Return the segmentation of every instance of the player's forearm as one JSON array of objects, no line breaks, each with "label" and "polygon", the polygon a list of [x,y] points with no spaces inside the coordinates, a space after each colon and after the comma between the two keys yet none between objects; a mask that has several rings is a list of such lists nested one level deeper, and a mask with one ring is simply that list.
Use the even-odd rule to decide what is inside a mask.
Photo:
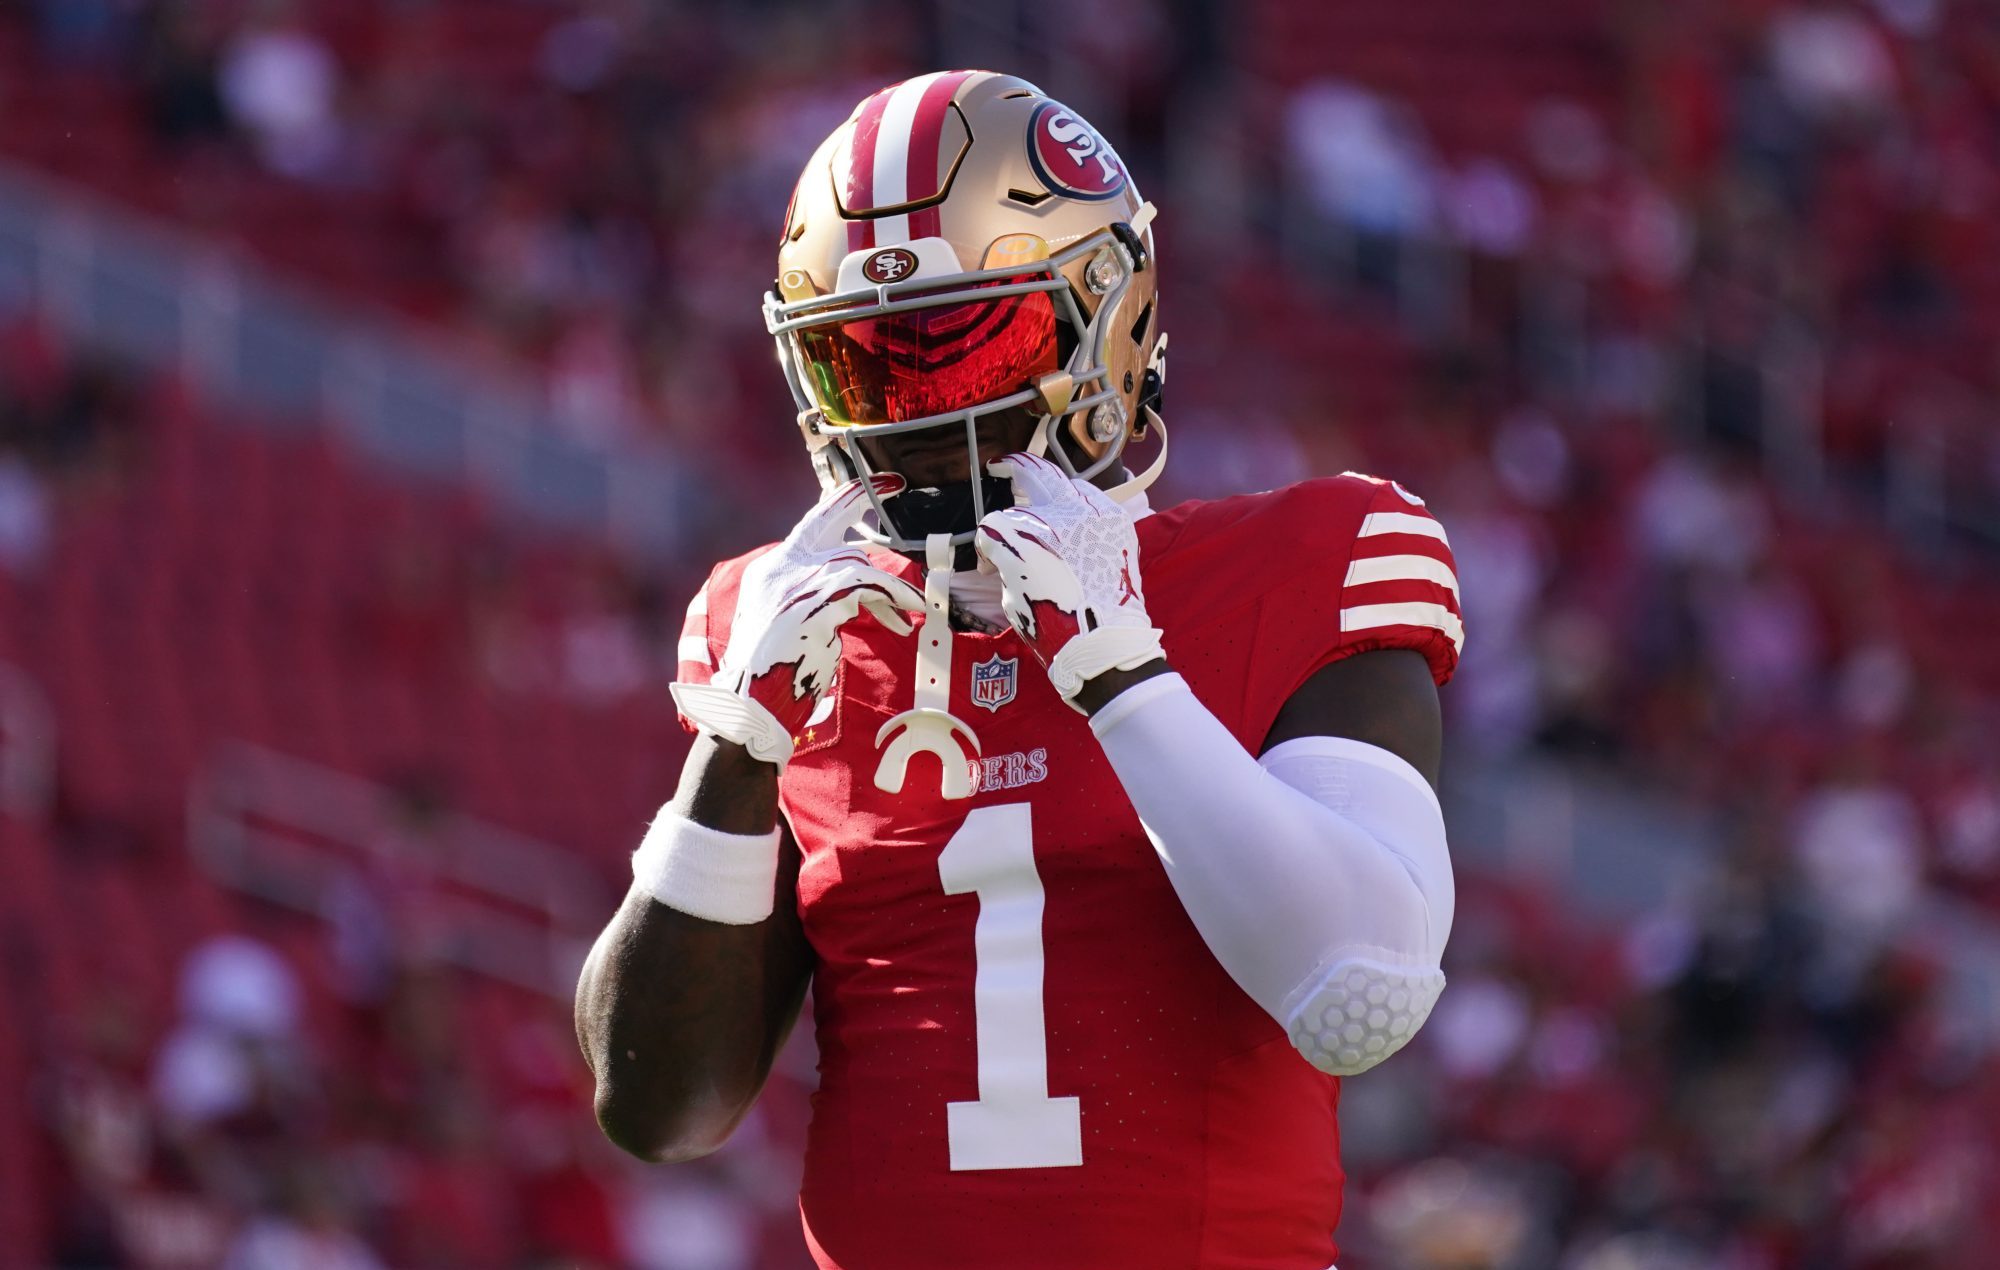
[{"label": "player's forearm", "polygon": [[[754,1100],[799,1006],[811,963],[789,898],[796,885],[795,852],[761,866],[769,889],[756,920],[710,920],[663,903],[646,881],[638,879],[590,954],[579,982],[575,1014],[579,1040],[595,1076],[598,1119],[609,1137],[628,1152],[653,1161],[691,1158],[719,1146]],[[680,816],[722,834],[757,835],[771,830],[776,816],[775,775],[769,765],[750,760],[739,747],[705,738],[697,741],[675,799],[661,817]]]},{"label": "player's forearm", "polygon": [[1162,657],[1131,670],[1110,670],[1086,681],[1076,695],[1075,702],[1088,715],[1094,715],[1111,700],[1129,688],[1148,679],[1172,673],[1170,665]]},{"label": "player's forearm", "polygon": [[[1402,991],[1422,1008],[1403,1017],[1401,1034],[1357,1041],[1376,1062],[1408,1038],[1441,985],[1439,959],[1452,917],[1450,871],[1434,797],[1420,776],[1383,751],[1346,741],[1358,763],[1337,769],[1331,787],[1308,790],[1320,769],[1304,766],[1276,774],[1247,752],[1176,678],[1131,688],[1094,713],[1092,723],[1190,918],[1222,966],[1326,1069],[1358,1070],[1373,1063],[1330,1059],[1312,1034],[1328,1005],[1346,1006],[1323,993],[1353,965],[1381,975],[1384,998]],[[1350,788],[1366,790],[1368,811],[1354,806]]]},{"label": "player's forearm", "polygon": [[742,745],[701,734],[694,740],[674,798],[666,807],[695,822],[725,833],[752,834],[768,832],[776,825],[778,810],[777,770],[772,764],[754,759]]},{"label": "player's forearm", "polygon": [[635,887],[592,950],[579,983],[575,1013],[579,1039],[596,1081],[595,1108],[602,1129],[618,1147],[654,1163],[693,1158],[719,1147],[755,1100],[802,998],[807,977],[783,958],[764,926],[733,926],[703,921],[661,905]]}]

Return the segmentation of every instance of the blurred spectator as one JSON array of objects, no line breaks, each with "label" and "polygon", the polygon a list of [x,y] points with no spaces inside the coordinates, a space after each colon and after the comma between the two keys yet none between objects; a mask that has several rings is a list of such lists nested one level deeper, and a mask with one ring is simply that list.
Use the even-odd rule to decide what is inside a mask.
[{"label": "blurred spectator", "polygon": [[323,914],[328,921],[335,990],[363,1011],[388,1006],[405,973],[429,969],[444,955],[443,900],[438,855],[449,848],[444,840],[450,808],[444,781],[428,772],[394,773],[386,783],[387,806],[365,854],[355,866],[341,871],[326,884]]},{"label": "blurred spectator", "polygon": [[1371,1224],[1380,1230],[1394,1251],[1398,1263],[1416,1270],[1504,1270],[1544,1263],[1551,1250],[1538,1242],[1525,1175],[1492,1164],[1442,1157],[1420,1163],[1386,1180],[1374,1195]]},{"label": "blurred spectator", "polygon": [[1440,213],[1454,240],[1471,250],[1493,256],[1518,257],[1535,238],[1540,203],[1533,189],[1508,165],[1498,159],[1487,157],[1474,160],[1459,171],[1444,175]]},{"label": "blurred spectator", "polygon": [[1388,237],[1412,235],[1431,228],[1434,211],[1430,163],[1419,125],[1405,108],[1345,82],[1325,81],[1299,90],[1288,105],[1287,132],[1290,157],[1305,190],[1319,211],[1363,233]]},{"label": "blurred spectator", "polygon": [[291,970],[274,950],[244,935],[216,935],[190,954],[181,971],[179,1026],[160,1051],[153,1078],[155,1098],[168,1123],[179,1129],[197,1129],[248,1111],[268,1089],[268,1082],[292,1070],[297,1064],[299,987]]},{"label": "blurred spectator", "polygon": [[177,148],[201,142],[222,140],[229,134],[230,113],[224,104],[218,78],[217,22],[195,6],[163,5],[153,8],[138,67],[151,130],[162,142]]},{"label": "blurred spectator", "polygon": [[1795,849],[1816,907],[1856,956],[1894,935],[1913,915],[1919,898],[1925,852],[1914,807],[1903,793],[1858,774],[1851,782],[1813,792],[1801,804]]},{"label": "blurred spectator", "polygon": [[625,1242],[634,1252],[634,1263],[649,1270],[749,1270],[755,1263],[755,1214],[732,1187],[709,1178],[704,1170],[690,1169],[660,1179],[643,1192],[628,1212]]},{"label": "blurred spectator", "polygon": [[17,456],[0,456],[0,566],[17,573],[30,571],[43,559],[50,533],[50,508],[48,498],[39,475]]},{"label": "blurred spectator", "polygon": [[345,1228],[326,1203],[323,1190],[309,1181],[301,1185],[295,1207],[287,1213],[263,1215],[247,1224],[233,1242],[222,1265],[223,1270],[262,1270],[266,1267],[311,1267],[318,1270],[376,1270],[384,1266],[356,1233]]},{"label": "blurred spectator", "polygon": [[260,157],[272,170],[297,179],[329,175],[340,155],[343,140],[341,122],[336,111],[340,71],[330,51],[310,30],[289,17],[287,0],[262,0],[252,7],[254,16],[227,41],[221,52],[219,81],[221,96],[236,124],[255,138]]},{"label": "blurred spectator", "polygon": [[1778,11],[1771,24],[1771,58],[1781,86],[1791,101],[1810,117],[1826,122],[1874,115],[1885,106],[1894,87],[1894,65],[1887,47],[1864,18],[1836,0],[1818,0]]}]

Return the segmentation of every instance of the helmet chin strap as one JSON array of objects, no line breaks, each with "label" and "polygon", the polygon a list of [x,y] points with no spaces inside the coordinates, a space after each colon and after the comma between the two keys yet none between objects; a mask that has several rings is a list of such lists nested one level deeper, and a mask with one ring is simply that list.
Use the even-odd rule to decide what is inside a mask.
[{"label": "helmet chin strap", "polygon": [[[958,522],[969,517],[976,509],[969,480],[930,488],[910,488],[898,497],[895,515],[870,491],[883,527],[906,541],[929,541],[938,533],[967,538],[972,527],[958,528]],[[1114,501],[1127,502],[1149,489],[1164,471],[1169,454],[1169,434],[1159,413],[1150,405],[1140,407],[1144,429],[1159,433],[1159,449],[1154,461],[1144,469],[1105,491]],[[873,472],[863,456],[848,451],[845,445],[827,444],[814,452],[815,466],[824,487],[831,488],[850,478],[842,469],[858,477]],[[1011,481],[982,471],[980,479],[980,501],[988,512],[1014,505]],[[1027,452],[1045,459],[1056,445],[1053,435],[1066,419],[1057,415],[1034,429],[1025,446]],[[959,543],[957,564],[971,568],[970,541]],[[1090,464],[1074,465],[1066,449],[1056,459],[1067,471],[1087,470]]]},{"label": "helmet chin strap", "polygon": [[[1159,433],[1159,449],[1155,459],[1144,471],[1129,475],[1126,480],[1105,490],[1108,496],[1118,502],[1126,502],[1150,488],[1164,472],[1168,454],[1168,435],[1160,415],[1150,406],[1142,406],[1141,411],[1145,428]],[[1037,457],[1046,457],[1051,445],[1051,435],[1061,423],[1059,419],[1054,426],[1037,429],[1027,451]],[[1121,446],[1118,454],[1122,455],[1126,446]],[[1078,465],[1086,469],[1091,465]]]},{"label": "helmet chin strap", "polygon": [[1051,444],[1051,438],[1055,430],[1063,425],[1064,416],[1051,420],[1045,420],[1043,425],[1035,427],[1028,443],[1027,452],[1037,458],[1046,458]]},{"label": "helmet chin strap", "polygon": [[1105,492],[1115,501],[1126,502],[1142,493],[1155,483],[1164,470],[1168,455],[1168,434],[1158,413],[1149,406],[1141,408],[1147,429],[1159,433],[1159,451],[1154,461],[1142,472],[1129,476],[1127,480]]}]

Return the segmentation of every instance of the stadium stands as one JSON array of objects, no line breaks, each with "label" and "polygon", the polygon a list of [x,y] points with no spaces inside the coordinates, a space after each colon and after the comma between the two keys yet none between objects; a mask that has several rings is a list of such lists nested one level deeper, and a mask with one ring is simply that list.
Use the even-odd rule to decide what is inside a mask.
[{"label": "stadium stands", "polygon": [[[1991,1245],[2000,1159],[1991,1007],[1967,1002],[1990,970],[2000,892],[1999,588],[1984,528],[2000,496],[1993,413],[1995,35],[1969,6],[1260,2],[1239,37],[1241,115],[1275,137],[1302,101],[1390,117],[1367,161],[1409,179],[1402,203],[1358,206],[1300,174],[1346,171],[1356,155],[1262,154],[1285,178],[1286,256],[1240,241],[1210,262],[1176,258],[1174,406],[1197,462],[1177,472],[1181,493],[1354,465],[1397,474],[1441,510],[1467,578],[1468,660],[1451,697],[1455,766],[1511,778],[1525,757],[1581,782],[1644,783],[1700,820],[1697,881],[1611,923],[1544,878],[1469,867],[1448,995],[1420,1044],[1346,1094],[1356,1264],[1956,1267]],[[174,379],[100,364],[48,328],[19,326],[0,349],[7,467],[0,481],[0,660],[48,702],[58,760],[49,800],[0,815],[8,1019],[0,1021],[0,1244],[60,1265],[249,1263],[258,1241],[317,1237],[337,1264],[800,1266],[786,1187],[810,1070],[791,1065],[745,1144],[713,1167],[648,1174],[594,1140],[558,1007],[522,988],[446,969],[434,954],[438,890],[389,869],[316,921],[222,887],[200,867],[187,811],[226,743],[248,741],[373,783],[418,860],[445,807],[573,851],[608,881],[677,767],[682,741],[662,698],[677,610],[706,560],[639,570],[595,542],[534,536],[462,491],[404,483],[321,435],[276,431]],[[750,297],[800,144],[896,63],[787,9],[840,72],[805,80],[792,42],[759,48],[730,24],[625,34],[621,59],[581,8],[451,1],[296,5],[302,26],[255,27],[171,3],[71,29],[56,4],[0,18],[0,153],[254,252],[273,269],[543,366],[552,398],[597,404],[634,431],[721,444],[746,463],[797,465],[778,384]],[[254,91],[257,58],[332,59],[338,92],[276,105]],[[35,752],[33,708],[0,709],[0,783]],[[221,1049],[255,1091],[188,1084],[176,1057]],[[267,1012],[249,1021],[207,1003],[202,966]],[[1469,862],[1517,830],[1455,824]],[[728,58],[699,73],[668,52],[709,41]],[[1445,303],[1411,264],[1450,258]],[[691,409],[744,422],[716,443]],[[717,522],[703,536],[733,551],[748,527]],[[1785,375],[1819,363],[1807,399]]]}]

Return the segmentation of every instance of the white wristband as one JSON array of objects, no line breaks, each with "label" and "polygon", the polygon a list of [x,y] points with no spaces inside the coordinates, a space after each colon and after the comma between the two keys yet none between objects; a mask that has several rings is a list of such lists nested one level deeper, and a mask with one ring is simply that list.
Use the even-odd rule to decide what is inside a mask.
[{"label": "white wristband", "polygon": [[768,919],[773,913],[780,835],[776,827],[766,834],[739,835],[714,830],[663,808],[651,825],[632,859],[635,882],[656,901],[697,918],[730,925],[751,925]]}]

